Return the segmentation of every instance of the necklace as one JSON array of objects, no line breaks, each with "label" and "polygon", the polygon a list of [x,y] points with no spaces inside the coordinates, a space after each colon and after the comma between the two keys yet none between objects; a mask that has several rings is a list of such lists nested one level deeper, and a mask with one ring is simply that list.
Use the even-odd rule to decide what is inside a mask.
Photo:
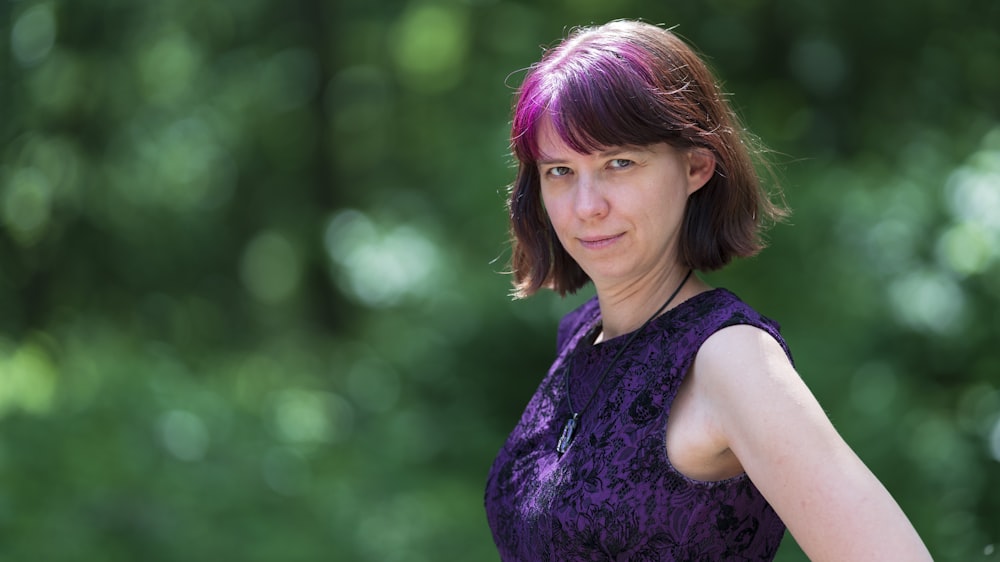
[{"label": "necklace", "polygon": [[556,452],[561,455],[566,452],[574,436],[580,416],[591,404],[604,381],[637,335],[641,332],[657,317],[662,313],[673,300],[691,276],[693,270],[689,270],[685,277],[665,302],[638,329],[633,332],[619,350],[610,363],[604,370],[585,404],[578,410],[574,409],[572,402],[570,390],[570,374],[575,356],[579,347],[579,343],[570,356],[565,369],[565,391],[571,414],[564,427],[557,443]]}]

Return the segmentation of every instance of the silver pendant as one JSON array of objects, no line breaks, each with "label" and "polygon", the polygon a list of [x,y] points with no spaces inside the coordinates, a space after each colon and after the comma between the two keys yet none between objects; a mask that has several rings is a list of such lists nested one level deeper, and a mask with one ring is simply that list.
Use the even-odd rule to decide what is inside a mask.
[{"label": "silver pendant", "polygon": [[567,420],[557,444],[556,450],[560,455],[566,452],[573,437],[579,415],[578,413],[573,413],[571,417]]}]

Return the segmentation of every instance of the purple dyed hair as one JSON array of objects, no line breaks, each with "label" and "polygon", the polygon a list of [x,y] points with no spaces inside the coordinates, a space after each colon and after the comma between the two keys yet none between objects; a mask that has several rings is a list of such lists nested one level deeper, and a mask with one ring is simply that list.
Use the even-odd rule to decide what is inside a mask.
[{"label": "purple dyed hair", "polygon": [[761,235],[763,221],[785,217],[786,209],[771,200],[760,184],[749,149],[752,140],[719,90],[714,76],[695,52],[672,32],[641,21],[615,21],[601,26],[578,28],[530,68],[515,97],[510,145],[520,167],[510,190],[508,204],[512,237],[511,267],[516,298],[529,296],[545,286],[563,294],[575,292],[590,279],[561,246],[542,205],[537,164],[539,125],[544,119],[550,119],[558,136],[569,146],[580,153],[589,153],[615,146],[665,143],[682,150],[701,148],[713,152],[717,168],[708,183],[689,197],[680,238],[680,260],[689,268],[706,271],[718,269],[736,257],[752,256],[764,247]]}]

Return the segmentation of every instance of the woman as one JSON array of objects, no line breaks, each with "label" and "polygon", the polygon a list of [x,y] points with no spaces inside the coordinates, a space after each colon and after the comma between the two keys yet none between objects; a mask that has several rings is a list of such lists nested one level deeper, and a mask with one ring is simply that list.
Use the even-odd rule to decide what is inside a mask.
[{"label": "woman", "polygon": [[486,490],[486,512],[502,561],[569,560],[772,560],[786,527],[813,560],[929,560],[928,552],[897,504],[837,433],[793,367],[777,326],[724,289],[711,289],[691,271],[708,271],[761,250],[760,224],[783,215],[760,188],[740,126],[703,62],[671,32],[645,23],[617,21],[599,27],[579,29],[530,69],[517,95],[511,135],[519,170],[508,201],[513,235],[512,267],[517,297],[526,297],[546,287],[565,295],[592,281],[597,296],[565,317],[559,326],[557,358],[491,467]]}]

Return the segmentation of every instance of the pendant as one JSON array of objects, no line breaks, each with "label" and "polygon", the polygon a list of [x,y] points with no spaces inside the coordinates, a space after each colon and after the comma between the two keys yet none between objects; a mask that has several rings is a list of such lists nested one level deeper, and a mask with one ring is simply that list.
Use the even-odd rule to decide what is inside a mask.
[{"label": "pendant", "polygon": [[571,417],[567,420],[557,444],[556,450],[560,455],[566,452],[573,437],[579,415],[578,413],[573,413]]}]

